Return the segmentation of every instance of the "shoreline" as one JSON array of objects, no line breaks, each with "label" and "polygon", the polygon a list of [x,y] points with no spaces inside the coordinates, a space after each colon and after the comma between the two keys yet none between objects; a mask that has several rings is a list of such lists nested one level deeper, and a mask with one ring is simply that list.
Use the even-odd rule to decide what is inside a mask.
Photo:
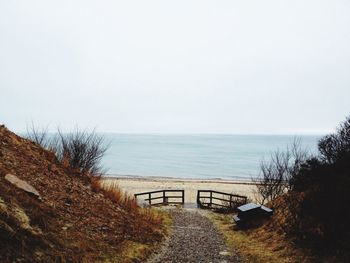
[{"label": "shoreline", "polygon": [[155,176],[148,176],[128,175],[103,175],[101,178],[104,180],[127,180],[144,181],[157,182],[161,181],[178,182],[183,182],[204,183],[219,183],[232,184],[253,185],[257,185],[257,183],[252,181],[251,179],[244,180],[234,179],[214,178],[210,179],[204,178],[185,178],[177,177]]}]

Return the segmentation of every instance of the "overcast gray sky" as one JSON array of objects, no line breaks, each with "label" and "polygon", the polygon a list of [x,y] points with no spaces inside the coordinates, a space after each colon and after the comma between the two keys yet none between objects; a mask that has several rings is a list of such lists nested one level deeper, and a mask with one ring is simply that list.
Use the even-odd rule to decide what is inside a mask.
[{"label": "overcast gray sky", "polygon": [[350,1],[323,0],[271,1],[202,1],[96,1],[27,1],[2,0],[0,7],[0,121],[15,131],[24,131],[27,124],[33,121],[38,125],[70,129],[77,125],[81,127],[97,127],[98,131],[115,132],[166,133],[320,133],[331,130],[350,113]]}]

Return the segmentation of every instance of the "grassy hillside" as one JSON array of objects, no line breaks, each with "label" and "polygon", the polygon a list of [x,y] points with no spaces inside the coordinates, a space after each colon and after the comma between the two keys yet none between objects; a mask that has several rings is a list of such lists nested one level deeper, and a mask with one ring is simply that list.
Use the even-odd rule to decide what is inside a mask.
[{"label": "grassy hillside", "polygon": [[[123,197],[116,187],[102,191],[100,182],[94,181],[93,183],[68,171],[57,159],[53,153],[43,149],[39,145],[20,137],[1,126],[0,131],[0,262],[22,261],[29,262],[124,262],[140,260],[151,251],[155,244],[162,239],[165,232],[163,225],[164,216],[149,210],[145,210],[137,207],[132,199]],[[25,181],[35,188],[40,195],[41,199],[15,186],[5,179],[7,174],[12,174]]]}]

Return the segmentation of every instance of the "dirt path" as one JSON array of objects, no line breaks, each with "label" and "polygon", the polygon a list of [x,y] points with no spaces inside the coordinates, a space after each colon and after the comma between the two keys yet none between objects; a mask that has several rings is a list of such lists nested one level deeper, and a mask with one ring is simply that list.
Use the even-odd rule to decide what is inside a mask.
[{"label": "dirt path", "polygon": [[226,245],[224,244],[223,237],[217,231],[208,218],[201,214],[206,212],[193,209],[172,209],[170,212],[173,218],[173,226],[172,233],[158,254],[154,255],[147,263],[177,263],[192,262],[209,263],[240,262],[239,257],[228,252]]}]

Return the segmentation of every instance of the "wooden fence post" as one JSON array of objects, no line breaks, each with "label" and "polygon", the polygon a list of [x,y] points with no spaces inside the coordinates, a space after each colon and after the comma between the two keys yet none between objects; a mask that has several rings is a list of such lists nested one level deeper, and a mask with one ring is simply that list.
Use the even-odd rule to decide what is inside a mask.
[{"label": "wooden fence post", "polygon": [[210,203],[209,205],[211,208],[212,204],[212,191],[210,191]]}]

